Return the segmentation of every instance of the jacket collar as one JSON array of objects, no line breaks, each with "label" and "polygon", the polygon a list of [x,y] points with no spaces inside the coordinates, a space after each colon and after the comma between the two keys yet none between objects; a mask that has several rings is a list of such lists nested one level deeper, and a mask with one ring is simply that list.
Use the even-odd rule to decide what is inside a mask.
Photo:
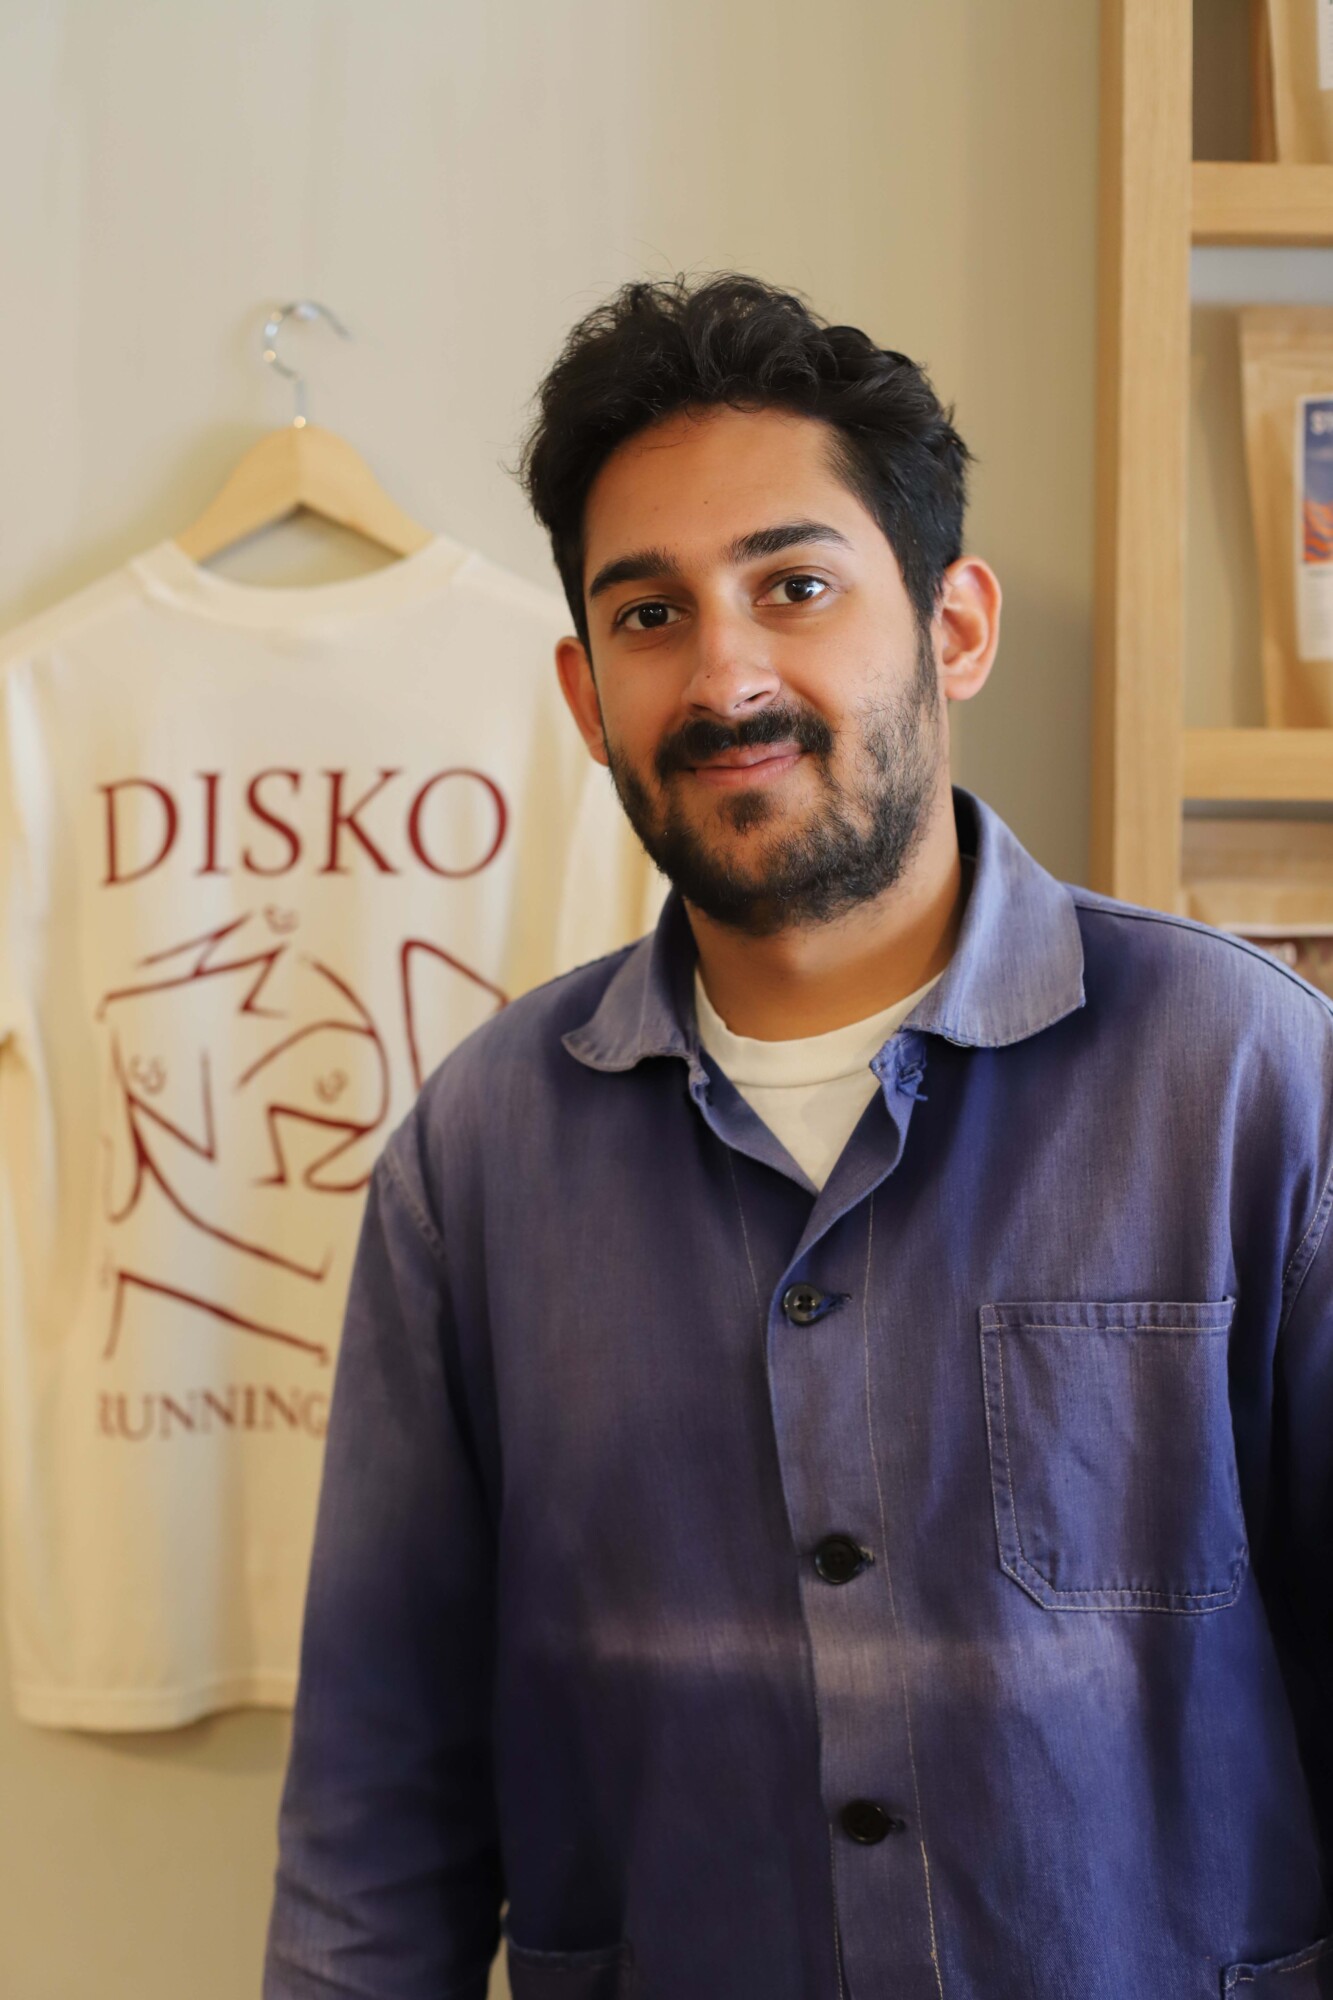
[{"label": "jacket collar", "polygon": [[[945,972],[905,1024],[965,1046],[1001,1047],[1034,1035],[1084,1004],[1082,940],[1073,895],[1030,855],[1000,817],[973,793],[954,785],[953,798],[961,852],[974,857],[973,880],[955,952]],[[630,950],[611,980],[590,1020],[563,1036],[565,1048],[588,1067],[612,1072],[629,1070],[648,1057],[678,1056],[697,1064],[698,1046],[692,992],[696,948],[682,901],[674,890],[667,898],[655,931]]]}]

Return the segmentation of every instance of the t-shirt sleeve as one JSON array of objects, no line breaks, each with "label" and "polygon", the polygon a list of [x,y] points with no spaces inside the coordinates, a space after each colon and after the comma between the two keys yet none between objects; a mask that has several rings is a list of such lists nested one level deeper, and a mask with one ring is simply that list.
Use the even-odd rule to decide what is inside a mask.
[{"label": "t-shirt sleeve", "polygon": [[25,906],[16,735],[11,714],[14,692],[13,674],[0,666],[0,1052],[17,1031],[21,1014],[21,968],[26,957],[30,920]]}]

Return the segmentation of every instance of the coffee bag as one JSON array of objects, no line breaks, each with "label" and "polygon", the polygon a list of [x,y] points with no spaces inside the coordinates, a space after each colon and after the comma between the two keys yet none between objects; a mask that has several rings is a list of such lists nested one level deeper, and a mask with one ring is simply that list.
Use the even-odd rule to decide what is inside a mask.
[{"label": "coffee bag", "polygon": [[1251,307],[1239,314],[1246,457],[1259,572],[1265,719],[1274,727],[1333,727],[1333,308]]}]

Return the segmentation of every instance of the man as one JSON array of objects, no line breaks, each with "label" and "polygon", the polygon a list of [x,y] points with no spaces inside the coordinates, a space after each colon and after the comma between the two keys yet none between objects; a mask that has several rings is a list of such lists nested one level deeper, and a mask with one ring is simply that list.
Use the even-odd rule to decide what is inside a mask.
[{"label": "man", "polygon": [[1333,1727],[1333,1023],[1327,1002],[1270,958],[1221,933],[1056,883],[982,802],[949,785],[944,703],[976,694],[995,656],[1001,592],[986,564],[960,552],[967,452],[919,368],[752,280],[629,287],[576,328],[547,381],[524,465],[578,631],[558,651],[564,694],[646,846],[675,885],[655,936],[517,1001],[441,1065],[378,1162],[364,1222],[333,1406],[269,1954],[269,2000],[483,2000],[502,1902],[515,2000],[1200,2000],[1241,1990],[1293,2000],[1333,1992],[1328,1889]]}]

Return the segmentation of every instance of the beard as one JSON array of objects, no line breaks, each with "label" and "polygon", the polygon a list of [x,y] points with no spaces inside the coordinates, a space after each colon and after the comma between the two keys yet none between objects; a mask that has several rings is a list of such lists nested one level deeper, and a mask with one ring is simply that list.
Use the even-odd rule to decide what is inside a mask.
[{"label": "beard", "polygon": [[[654,759],[660,800],[604,736],[610,772],[624,810],[651,859],[687,902],[711,918],[754,937],[829,923],[887,890],[900,879],[924,837],[941,761],[942,731],[934,656],[928,632],[919,631],[915,672],[910,684],[887,701],[865,704],[857,714],[858,775],[841,781],[831,769],[835,734],[822,717],[803,705],[785,701],[730,726],[700,718],[688,722],[663,740]],[[791,742],[809,756],[819,774],[820,798],[806,823],[764,845],[760,859],[746,865],[742,837],[778,819],[783,808],[763,789],[722,796],[715,808],[720,825],[736,834],[732,854],[718,852],[682,811],[671,782],[676,774],[731,749]]]}]

